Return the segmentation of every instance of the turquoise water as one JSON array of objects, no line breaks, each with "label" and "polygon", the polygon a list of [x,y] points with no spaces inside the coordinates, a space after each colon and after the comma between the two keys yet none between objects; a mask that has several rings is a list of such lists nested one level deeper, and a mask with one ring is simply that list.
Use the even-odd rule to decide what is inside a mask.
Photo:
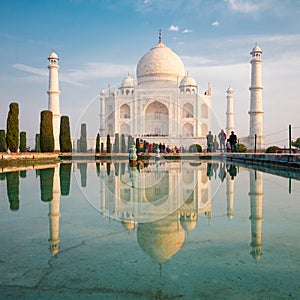
[{"label": "turquoise water", "polygon": [[116,161],[111,164],[86,162],[58,165],[54,168],[4,173],[0,174],[0,239],[1,243],[0,260],[0,299],[6,299],[242,299],[300,299],[300,238],[300,181],[224,163],[152,161],[148,164],[131,167],[126,163]]}]

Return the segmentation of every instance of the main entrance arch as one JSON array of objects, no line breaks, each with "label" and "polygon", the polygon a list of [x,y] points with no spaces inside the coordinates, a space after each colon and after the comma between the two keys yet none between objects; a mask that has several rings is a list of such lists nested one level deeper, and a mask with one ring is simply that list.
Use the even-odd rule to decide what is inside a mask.
[{"label": "main entrance arch", "polygon": [[145,111],[145,130],[144,134],[154,136],[168,136],[169,134],[169,112],[167,106],[162,103],[158,101],[156,101],[150,104],[149,104]]}]

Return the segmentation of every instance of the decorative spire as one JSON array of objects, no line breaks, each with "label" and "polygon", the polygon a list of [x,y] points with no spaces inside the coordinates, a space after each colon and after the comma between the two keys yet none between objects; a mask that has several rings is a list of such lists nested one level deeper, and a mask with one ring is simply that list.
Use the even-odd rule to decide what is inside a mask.
[{"label": "decorative spire", "polygon": [[159,43],[163,42],[162,41],[162,32],[160,28],[159,33]]}]

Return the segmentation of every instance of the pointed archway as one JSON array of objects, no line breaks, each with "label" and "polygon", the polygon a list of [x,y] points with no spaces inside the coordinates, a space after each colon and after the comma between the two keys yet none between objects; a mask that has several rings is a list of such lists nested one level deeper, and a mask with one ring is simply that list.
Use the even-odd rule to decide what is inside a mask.
[{"label": "pointed archway", "polygon": [[169,112],[167,106],[162,103],[158,101],[155,101],[148,105],[148,106],[145,111],[145,134],[155,136],[168,136],[169,134]]}]

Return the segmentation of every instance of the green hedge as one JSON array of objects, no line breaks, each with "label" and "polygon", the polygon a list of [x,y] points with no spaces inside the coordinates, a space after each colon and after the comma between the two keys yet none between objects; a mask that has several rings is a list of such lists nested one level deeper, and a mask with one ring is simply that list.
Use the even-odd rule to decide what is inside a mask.
[{"label": "green hedge", "polygon": [[53,129],[52,116],[53,116],[52,112],[48,110],[45,110],[41,112],[40,134],[40,146],[41,152],[54,152],[54,140]]},{"label": "green hedge", "polygon": [[14,102],[9,104],[9,110],[7,120],[6,140],[8,149],[12,152],[17,152],[19,144],[19,104]]}]

